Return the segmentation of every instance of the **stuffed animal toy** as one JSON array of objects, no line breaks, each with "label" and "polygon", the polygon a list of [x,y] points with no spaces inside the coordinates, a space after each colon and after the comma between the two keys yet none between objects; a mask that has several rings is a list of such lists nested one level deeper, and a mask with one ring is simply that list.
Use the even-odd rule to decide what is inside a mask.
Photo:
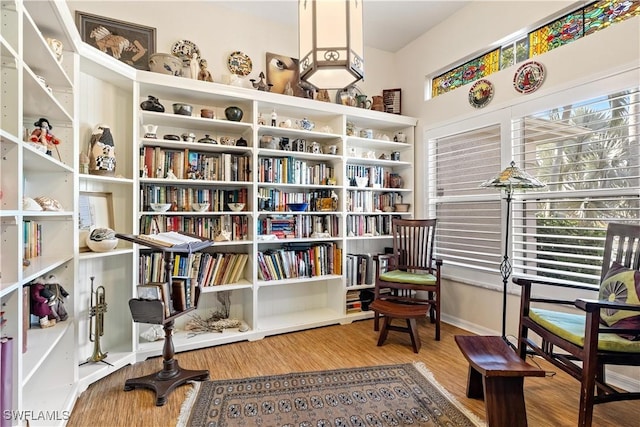
[{"label": "stuffed animal toy", "polygon": [[59,284],[55,274],[36,278],[30,285],[31,297],[31,313],[39,318],[40,326],[44,328],[52,326],[60,321],[64,321],[68,319],[68,314],[64,305],[64,298],[68,297],[68,292]]},{"label": "stuffed animal toy", "polygon": [[51,305],[54,304],[55,296],[52,292],[45,288],[44,282],[44,278],[37,278],[30,285],[31,307],[31,314],[38,317],[40,326],[42,328],[54,326],[56,322],[56,318],[51,309]]},{"label": "stuffed animal toy", "polygon": [[45,279],[45,289],[51,292],[54,296],[53,305],[51,305],[51,309],[57,321],[64,321],[68,319],[68,314],[66,309],[64,305],[64,298],[67,298],[69,294],[63,287],[59,282],[55,275],[48,275]]}]

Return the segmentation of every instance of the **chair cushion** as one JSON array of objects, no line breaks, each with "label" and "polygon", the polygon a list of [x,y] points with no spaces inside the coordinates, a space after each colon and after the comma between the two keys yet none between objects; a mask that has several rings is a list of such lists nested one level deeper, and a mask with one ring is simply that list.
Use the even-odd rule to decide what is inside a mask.
[{"label": "chair cushion", "polygon": [[[600,286],[599,299],[614,302],[621,302],[629,304],[640,305],[640,271],[628,268],[616,262],[614,262],[609,270],[606,274]],[[610,327],[615,328],[625,328],[640,329],[640,313],[626,310],[606,309],[601,309],[601,320]],[[625,338],[634,340],[640,338],[640,333],[636,334],[619,334]]]},{"label": "chair cushion", "polygon": [[[555,334],[570,342],[579,346],[584,346],[585,324],[585,319],[586,315],[581,313],[567,313],[535,308],[531,308],[529,315],[531,320]],[[623,338],[616,334],[599,334],[599,340],[598,349],[602,351],[627,352],[640,353],[640,341],[633,341]]]},{"label": "chair cushion", "polygon": [[380,275],[380,279],[384,281],[391,282],[410,284],[421,285],[434,285],[436,282],[436,278],[434,275],[426,273],[414,273],[398,270],[392,270],[384,273]]}]

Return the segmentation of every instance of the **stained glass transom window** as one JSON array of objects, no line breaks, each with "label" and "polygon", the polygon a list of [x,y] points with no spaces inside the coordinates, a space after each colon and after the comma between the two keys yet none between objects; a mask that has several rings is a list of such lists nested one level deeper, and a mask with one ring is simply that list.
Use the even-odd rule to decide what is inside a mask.
[{"label": "stained glass transom window", "polygon": [[454,68],[432,79],[432,98],[451,91],[476,80],[487,76],[495,72],[572,42],[580,38],[632,17],[640,15],[640,0],[610,0],[606,1],[597,1],[553,21],[531,32],[525,37],[494,50]]},{"label": "stained glass transom window", "polygon": [[450,91],[452,87],[456,88],[494,73],[500,69],[500,49],[496,49],[449,71],[433,80],[433,89],[438,95]]}]

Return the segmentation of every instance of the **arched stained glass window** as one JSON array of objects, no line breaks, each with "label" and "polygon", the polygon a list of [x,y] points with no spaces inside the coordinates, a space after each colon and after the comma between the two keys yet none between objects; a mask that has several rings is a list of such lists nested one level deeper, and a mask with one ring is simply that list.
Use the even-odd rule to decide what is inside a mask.
[{"label": "arched stained glass window", "polygon": [[597,1],[552,21],[531,32],[527,36],[511,42],[498,49],[493,50],[441,74],[432,79],[431,96],[433,98],[456,89],[462,86],[510,66],[564,45],[616,23],[640,14],[640,0],[608,0]]}]

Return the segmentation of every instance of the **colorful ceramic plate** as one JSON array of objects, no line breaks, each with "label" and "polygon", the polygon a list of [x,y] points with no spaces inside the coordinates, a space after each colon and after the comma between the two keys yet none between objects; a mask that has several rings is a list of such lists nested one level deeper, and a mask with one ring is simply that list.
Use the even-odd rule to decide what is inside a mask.
[{"label": "colorful ceramic plate", "polygon": [[514,75],[513,84],[516,91],[525,94],[533,92],[541,86],[545,77],[545,70],[543,65],[535,61],[529,61],[520,66]]},{"label": "colorful ceramic plate", "polygon": [[489,80],[482,79],[475,82],[470,89],[468,96],[469,102],[473,107],[478,108],[482,108],[489,104],[493,97],[494,93],[494,88],[493,84]]},{"label": "colorful ceramic plate", "polygon": [[188,40],[180,40],[173,45],[172,50],[172,54],[183,60],[188,59],[192,59],[194,53],[196,53],[196,59],[200,59],[200,50],[196,44]]},{"label": "colorful ceramic plate", "polygon": [[228,58],[228,67],[230,71],[234,74],[241,76],[247,76],[252,70],[252,62],[249,56],[244,53],[240,51],[235,51],[230,54]]}]

